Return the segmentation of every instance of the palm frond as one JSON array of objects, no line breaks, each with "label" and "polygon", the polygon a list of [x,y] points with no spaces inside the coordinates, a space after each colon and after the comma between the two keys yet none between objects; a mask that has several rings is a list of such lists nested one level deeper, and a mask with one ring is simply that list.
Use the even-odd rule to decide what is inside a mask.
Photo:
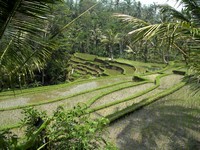
[{"label": "palm frond", "polygon": [[162,4],[164,5],[159,5],[156,7],[160,8],[160,12],[163,14],[169,14],[167,15],[177,19],[181,21],[190,22],[190,18],[189,18],[181,12],[177,10],[173,7],[167,4]]},{"label": "palm frond", "polygon": [[141,27],[146,26],[151,24],[147,22],[145,22],[145,21],[132,16],[124,14],[116,13],[114,13],[113,16],[118,18],[124,21],[125,22],[132,23],[130,24],[136,25]]},{"label": "palm frond", "polygon": [[200,18],[200,4],[199,0],[181,0],[180,3],[184,6],[186,11],[190,13],[192,17],[192,20],[191,21],[197,25],[200,26],[200,20],[199,22]]},{"label": "palm frond", "polygon": [[167,33],[168,31],[168,36],[171,36],[176,28],[177,24],[169,24],[171,25],[164,23],[160,23],[162,24],[155,24],[146,26],[132,31],[128,33],[128,34],[132,36],[134,42],[136,42],[140,40],[148,40],[153,37],[156,36],[162,35],[163,38],[166,32]]},{"label": "palm frond", "polygon": [[[43,66],[45,61],[50,55],[51,45],[44,40],[44,36],[48,33],[48,19],[50,16],[50,4],[54,4],[56,1],[54,0],[0,0],[0,59],[1,57],[0,64],[0,74],[10,76],[23,72],[24,73],[31,73],[35,69],[39,69]],[[57,0],[58,1],[62,0]]]},{"label": "palm frond", "polygon": [[[9,27],[12,27],[12,29],[18,30],[31,33],[36,35],[39,36],[38,32],[41,33],[41,31],[44,31],[42,26],[41,25],[41,24],[47,17],[49,10],[49,4],[51,4],[56,3],[52,0],[11,0],[0,0],[0,26],[0,39],[1,39],[5,32]],[[8,33],[11,30],[7,30]]]}]

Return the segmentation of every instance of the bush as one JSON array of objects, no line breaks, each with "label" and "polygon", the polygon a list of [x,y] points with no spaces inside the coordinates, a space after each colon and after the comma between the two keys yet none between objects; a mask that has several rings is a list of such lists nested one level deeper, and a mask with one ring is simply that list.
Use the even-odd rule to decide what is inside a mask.
[{"label": "bush", "polygon": [[24,110],[25,117],[22,122],[22,126],[27,128],[23,138],[20,138],[15,135],[11,134],[11,132],[7,131],[0,133],[0,144],[4,146],[3,149],[29,149],[33,150],[40,149],[46,149],[44,150],[52,149],[67,150],[65,149],[74,150],[83,150],[106,149],[116,149],[114,146],[104,140],[103,135],[105,126],[108,122],[108,120],[104,118],[96,119],[97,120],[90,119],[89,114],[85,113],[85,108],[79,105],[71,110],[64,110],[64,108],[60,106],[54,113],[52,117],[48,117],[44,112],[40,112],[32,108]]}]

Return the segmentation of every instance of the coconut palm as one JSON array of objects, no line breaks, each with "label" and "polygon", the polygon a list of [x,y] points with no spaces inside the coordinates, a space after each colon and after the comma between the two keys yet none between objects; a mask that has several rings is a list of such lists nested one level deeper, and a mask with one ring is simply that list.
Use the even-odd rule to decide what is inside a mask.
[{"label": "coconut palm", "polygon": [[98,28],[96,28],[92,30],[90,30],[90,40],[92,41],[95,48],[95,52],[97,50],[98,44],[101,38],[101,36],[102,32],[100,28],[96,27]]},{"label": "coconut palm", "polygon": [[1,82],[5,78],[10,78],[11,82],[13,76],[17,76],[20,78],[21,75],[30,74],[32,70],[41,68],[45,60],[49,56],[50,50],[49,43],[45,42],[45,38],[48,32],[48,25],[50,14],[50,6],[56,2],[52,0],[0,0],[0,69]]},{"label": "coconut palm", "polygon": [[[134,30],[127,33],[131,36],[133,41],[136,42],[142,40],[148,40],[155,37],[159,37],[160,41],[160,43],[163,43],[163,41],[169,41],[167,49],[173,48],[179,50],[184,56],[189,58],[190,64],[194,71],[200,74],[200,46],[199,48],[200,40],[200,2],[196,0],[176,0],[179,2],[183,5],[183,9],[182,11],[178,11],[172,7],[168,5],[163,5],[159,6],[161,13],[166,14],[167,17],[168,15],[169,20],[165,21],[155,24],[151,24],[137,18],[126,15],[120,14],[116,14],[114,15],[118,17],[133,24],[134,26]],[[187,43],[187,47],[186,49],[182,49],[181,45],[177,42],[183,41],[184,39],[184,42],[189,42]]]},{"label": "coconut palm", "polygon": [[110,29],[108,30],[107,30],[105,35],[102,35],[101,40],[101,42],[107,46],[109,51],[111,60],[113,60],[114,56],[113,58],[113,49],[115,44],[119,43],[120,39],[119,37],[119,33],[114,34],[116,33],[112,33],[114,32]]}]

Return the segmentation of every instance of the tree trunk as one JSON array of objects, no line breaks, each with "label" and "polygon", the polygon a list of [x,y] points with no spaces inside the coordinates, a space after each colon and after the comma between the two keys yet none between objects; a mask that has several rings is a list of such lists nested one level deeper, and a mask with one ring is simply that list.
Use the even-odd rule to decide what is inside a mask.
[{"label": "tree trunk", "polygon": [[44,68],[42,68],[42,85],[44,85],[45,81],[45,77]]},{"label": "tree trunk", "polygon": [[148,51],[147,42],[143,43],[145,44],[144,51],[144,62],[147,62],[148,60]]},{"label": "tree trunk", "polygon": [[120,57],[122,57],[123,49],[123,43],[122,40],[119,44],[120,52]]},{"label": "tree trunk", "polygon": [[110,44],[109,48],[110,50],[110,57],[112,61],[113,59],[113,48]]}]

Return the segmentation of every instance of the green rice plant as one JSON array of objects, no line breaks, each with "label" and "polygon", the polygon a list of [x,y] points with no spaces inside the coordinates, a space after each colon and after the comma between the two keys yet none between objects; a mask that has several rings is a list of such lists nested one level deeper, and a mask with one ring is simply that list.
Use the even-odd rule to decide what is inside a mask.
[{"label": "green rice plant", "polygon": [[[90,113],[106,108],[119,104],[124,102],[129,101],[133,99],[141,96],[151,91],[152,91],[160,86],[160,78],[165,77],[163,76],[168,76],[165,74],[163,74],[161,75],[157,77],[156,76],[155,85],[151,87],[150,88],[143,91],[137,93],[126,98],[119,100],[117,100],[113,102],[102,105],[94,108],[90,108],[88,109],[88,113]],[[146,82],[144,81],[142,82],[140,83],[142,83]]]},{"label": "green rice plant", "polygon": [[121,71],[113,69],[106,68],[104,67],[100,67],[104,69],[104,70],[103,74],[105,74],[109,76],[114,76],[123,74],[121,72]]},{"label": "green rice plant", "polygon": [[71,86],[80,84],[81,83],[85,83],[93,81],[98,81],[108,79],[117,78],[121,76],[122,75],[117,75],[115,76],[111,76],[95,78],[91,79],[77,80],[73,82],[69,82],[56,85],[53,85],[38,87],[33,88],[18,90],[13,91],[15,92],[11,91],[5,91],[0,93],[0,100],[3,99],[7,99],[11,97],[16,96],[14,97],[28,95],[34,93],[42,93],[46,91],[52,91],[56,89],[62,88],[66,88]]},{"label": "green rice plant", "polygon": [[130,81],[120,81],[122,82],[118,82],[114,84],[104,86],[94,89],[88,90],[78,93],[73,94],[68,96],[59,97],[54,99],[48,100],[44,102],[39,102],[31,104],[29,104],[24,106],[20,106],[5,108],[0,109],[0,111],[5,111],[17,109],[21,109],[26,107],[37,106],[45,104],[52,103],[68,99],[69,98],[76,97],[76,96],[91,92],[92,92],[103,89],[115,86],[129,82]]},{"label": "green rice plant", "polygon": [[168,89],[163,91],[158,94],[152,96],[146,99],[145,99],[138,103],[134,104],[133,105],[126,108],[113,114],[106,116],[110,121],[111,122],[112,122],[122,117],[139,109],[143,108],[143,107],[148,105],[170,94],[171,94],[186,85],[186,83],[184,82],[180,82],[180,83]]},{"label": "green rice plant", "polygon": [[93,61],[94,61],[94,59],[98,56],[84,53],[75,53],[74,56],[82,60]]},{"label": "green rice plant", "polygon": [[96,101],[104,96],[114,92],[122,90],[128,88],[136,86],[143,84],[148,83],[148,81],[142,81],[144,82],[135,83],[131,85],[126,86],[128,85],[122,85],[112,89],[100,94],[101,95],[97,95],[91,99],[86,103],[88,107],[89,107]]}]

